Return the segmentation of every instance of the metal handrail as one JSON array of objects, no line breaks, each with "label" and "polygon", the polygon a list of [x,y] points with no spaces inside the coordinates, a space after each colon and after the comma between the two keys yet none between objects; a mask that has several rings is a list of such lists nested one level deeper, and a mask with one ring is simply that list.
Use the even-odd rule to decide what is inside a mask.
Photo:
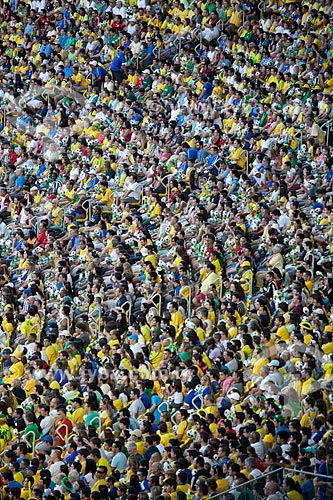
[{"label": "metal handrail", "polygon": [[[61,440],[62,442],[63,440],[66,446],[67,444],[68,437],[69,433],[69,429],[67,425],[65,424],[61,424],[56,430],[55,437],[59,437]],[[65,428],[66,431],[65,436],[65,437],[59,432],[61,428]]]},{"label": "metal handrail", "polygon": [[329,118],[329,119],[325,121],[321,126],[320,124],[320,128],[325,127],[326,127],[326,146],[330,145],[329,144],[329,135],[331,128],[332,123],[333,125],[333,118]]},{"label": "metal handrail", "polygon": [[230,494],[234,492],[237,492],[242,489],[246,486],[251,485],[266,477],[282,472],[285,468],[281,467],[280,468],[270,472],[263,474],[255,479],[250,480],[245,482],[241,485],[234,487],[228,489],[228,490],[218,493],[210,498],[212,499],[210,500],[220,500],[224,498],[224,496]]},{"label": "metal handrail", "polygon": [[[32,448],[32,454],[34,455],[35,448],[36,436],[34,432],[33,431],[29,431],[29,432],[21,436],[22,440],[30,447]],[[32,435],[33,438],[32,443],[31,445],[29,441],[28,440],[28,436],[31,435]]]},{"label": "metal handrail", "polygon": [[190,285],[187,285],[189,292],[189,296],[187,297],[181,292],[180,291],[179,297],[180,297],[186,301],[187,307],[187,317],[190,318],[191,316],[191,304],[192,294],[192,290]]},{"label": "metal handrail", "polygon": [[174,179],[174,174],[169,174],[161,178],[161,183],[165,189],[166,191],[166,193],[161,193],[160,197],[161,196],[164,196],[169,197],[170,195],[170,182],[173,177]]},{"label": "metal handrail", "polygon": [[[225,495],[229,495],[238,492],[249,485],[256,483],[261,480],[280,473],[285,472],[291,472],[294,474],[302,473],[303,471],[298,469],[294,469],[281,467],[273,471],[263,474],[256,478],[245,482],[241,485],[234,487],[230,488],[226,491],[220,492],[215,495],[211,497],[210,496],[211,500],[222,500],[225,498],[230,498]],[[318,477],[318,473],[308,472],[306,470],[306,474],[311,476]],[[332,477],[324,474],[320,474],[320,476],[332,480]]]},{"label": "metal handrail", "polygon": [[[157,307],[158,315],[159,316],[161,316],[162,302],[162,297],[160,293],[156,292],[151,296],[151,299],[149,300],[152,300],[157,297],[158,299]],[[155,305],[155,302],[154,303]]]},{"label": "metal handrail", "polygon": [[101,428],[101,419],[99,415],[97,415],[91,420],[89,425],[94,425],[92,424],[96,419],[98,420],[98,424],[99,424],[96,430],[98,431],[98,434],[100,434]]},{"label": "metal handrail", "polygon": [[[169,411],[169,403],[167,401],[163,401],[158,405],[157,410],[161,416],[161,412],[164,411]],[[163,409],[159,409],[163,406],[166,408]]]},{"label": "metal handrail", "polygon": [[[195,410],[200,410],[203,406],[204,402],[203,398],[201,394],[197,394],[193,399],[191,403]],[[197,405],[196,400],[200,399],[200,406]]]}]

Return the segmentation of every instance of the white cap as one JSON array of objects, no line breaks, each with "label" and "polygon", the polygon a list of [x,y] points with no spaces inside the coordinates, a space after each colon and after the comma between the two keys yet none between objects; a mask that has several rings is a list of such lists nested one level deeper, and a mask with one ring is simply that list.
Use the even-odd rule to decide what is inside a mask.
[{"label": "white cap", "polygon": [[276,366],[274,367],[279,367],[280,365],[278,360],[272,360],[271,362],[266,365],[270,367]]},{"label": "white cap", "polygon": [[229,400],[233,399],[238,401],[240,400],[240,396],[239,393],[235,392],[231,393],[227,395],[228,399],[231,399]]}]

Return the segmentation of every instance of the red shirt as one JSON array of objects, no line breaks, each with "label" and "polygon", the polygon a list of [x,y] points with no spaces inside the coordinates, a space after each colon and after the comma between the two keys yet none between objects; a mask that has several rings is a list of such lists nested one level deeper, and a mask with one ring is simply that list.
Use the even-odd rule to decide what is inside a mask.
[{"label": "red shirt", "polygon": [[44,249],[48,241],[48,238],[46,230],[44,230],[38,235],[37,240]]},{"label": "red shirt", "polygon": [[[55,430],[55,436],[58,440],[60,446],[64,446],[66,444],[65,439],[66,441],[66,435],[67,433],[67,438],[70,433],[71,433],[72,429],[73,428],[72,423],[69,419],[65,418],[65,419],[59,422]],[[67,431],[66,429],[67,426]]]}]

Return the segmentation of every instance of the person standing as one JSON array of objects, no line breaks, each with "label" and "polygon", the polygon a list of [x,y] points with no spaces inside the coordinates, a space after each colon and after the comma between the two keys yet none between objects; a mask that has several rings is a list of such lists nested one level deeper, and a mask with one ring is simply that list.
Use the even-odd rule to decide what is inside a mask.
[{"label": "person standing", "polygon": [[113,77],[114,81],[121,83],[123,79],[123,70],[122,66],[126,63],[126,59],[123,51],[124,47],[122,46],[121,46],[118,51],[113,60],[111,63],[110,67]]},{"label": "person standing", "polygon": [[328,450],[326,454],[326,460],[319,465],[318,470],[318,480],[317,482],[319,494],[319,500],[331,500],[333,497],[333,450]]}]

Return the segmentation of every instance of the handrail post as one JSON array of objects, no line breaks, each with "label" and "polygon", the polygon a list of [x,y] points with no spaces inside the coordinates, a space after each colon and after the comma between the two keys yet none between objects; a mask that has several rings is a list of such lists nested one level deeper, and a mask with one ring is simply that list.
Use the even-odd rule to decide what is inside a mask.
[{"label": "handrail post", "polygon": [[[69,432],[68,426],[66,424],[62,424],[57,428],[56,432],[56,436],[60,437],[62,441],[64,441],[66,446],[67,443]],[[66,431],[65,436],[65,437],[61,435],[59,431],[61,428],[65,428]]]},{"label": "handrail post", "polygon": [[100,306],[99,310],[98,321],[98,338],[99,340],[101,329],[101,324],[102,310]]},{"label": "handrail post", "polygon": [[98,433],[100,434],[101,426],[101,419],[100,415],[97,415],[91,420],[90,425],[92,425],[92,424],[96,419],[98,420],[98,424],[99,424],[97,428],[98,432],[99,431]]},{"label": "handrail post", "polygon": [[[29,446],[31,446],[32,450],[32,454],[34,455],[35,448],[36,436],[34,432],[32,431],[28,431],[28,433],[24,434],[22,437],[23,441]],[[31,434],[33,438],[32,443],[31,445],[28,440],[28,436],[30,436]]]}]

